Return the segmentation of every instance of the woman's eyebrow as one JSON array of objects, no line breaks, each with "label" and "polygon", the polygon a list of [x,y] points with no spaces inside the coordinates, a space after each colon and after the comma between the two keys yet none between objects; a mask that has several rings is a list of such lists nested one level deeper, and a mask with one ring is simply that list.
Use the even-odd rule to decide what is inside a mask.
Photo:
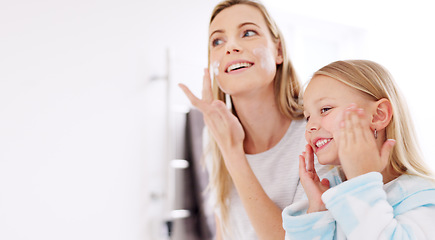
[{"label": "woman's eyebrow", "polygon": [[216,33],[224,33],[224,30],[219,29],[214,31],[210,34],[209,39]]},{"label": "woman's eyebrow", "polygon": [[238,26],[240,28],[246,25],[255,25],[256,27],[260,27],[258,25],[252,22],[245,22],[241,24]]},{"label": "woman's eyebrow", "polygon": [[[241,28],[246,25],[255,25],[253,26],[259,27],[258,25],[252,22],[246,22],[239,24],[238,28]],[[216,33],[224,33],[225,31],[221,29],[218,29],[214,31],[209,35],[209,39],[212,38],[210,37]]]}]

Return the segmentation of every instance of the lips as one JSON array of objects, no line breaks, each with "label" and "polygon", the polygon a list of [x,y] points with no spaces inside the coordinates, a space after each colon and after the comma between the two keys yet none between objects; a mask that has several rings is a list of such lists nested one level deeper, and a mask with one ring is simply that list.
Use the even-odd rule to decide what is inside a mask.
[{"label": "lips", "polygon": [[231,63],[227,64],[225,71],[227,73],[236,72],[236,71],[244,69],[249,68],[255,64],[253,63],[248,61],[242,60],[236,60],[238,61],[229,62]]}]

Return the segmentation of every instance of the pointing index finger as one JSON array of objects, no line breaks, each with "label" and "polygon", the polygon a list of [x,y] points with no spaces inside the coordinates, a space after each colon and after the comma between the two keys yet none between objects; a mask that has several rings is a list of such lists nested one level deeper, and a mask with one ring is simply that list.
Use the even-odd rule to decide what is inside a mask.
[{"label": "pointing index finger", "polygon": [[192,104],[194,106],[201,110],[203,110],[203,104],[202,100],[195,96],[186,85],[179,83],[178,85],[183,91],[188,98],[189,100]]},{"label": "pointing index finger", "polygon": [[205,102],[210,103],[212,102],[213,98],[213,93],[212,88],[210,75],[209,70],[210,69],[206,68],[204,70],[203,82],[202,97],[202,98]]}]

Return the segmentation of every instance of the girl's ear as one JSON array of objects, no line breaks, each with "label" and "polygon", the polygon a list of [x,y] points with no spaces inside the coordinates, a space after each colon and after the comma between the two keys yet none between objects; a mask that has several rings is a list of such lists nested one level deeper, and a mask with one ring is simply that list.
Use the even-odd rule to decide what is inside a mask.
[{"label": "girl's ear", "polygon": [[283,62],[283,54],[281,41],[278,41],[276,45],[277,45],[277,52],[276,61],[276,65],[282,64]]},{"label": "girl's ear", "polygon": [[393,115],[393,111],[391,102],[387,99],[385,98],[381,98],[383,99],[378,100],[375,104],[376,109],[373,114],[372,123],[373,127],[378,130],[381,130],[387,127],[391,121]]}]

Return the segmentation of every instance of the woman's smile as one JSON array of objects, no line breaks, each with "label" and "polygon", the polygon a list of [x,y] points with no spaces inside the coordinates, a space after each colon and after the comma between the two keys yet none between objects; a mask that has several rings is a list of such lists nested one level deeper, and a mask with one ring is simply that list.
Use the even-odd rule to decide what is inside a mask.
[{"label": "woman's smile", "polygon": [[237,73],[246,70],[248,68],[249,68],[254,65],[252,62],[244,61],[236,61],[231,63],[230,63],[228,67],[226,68],[225,72],[228,73]]}]

